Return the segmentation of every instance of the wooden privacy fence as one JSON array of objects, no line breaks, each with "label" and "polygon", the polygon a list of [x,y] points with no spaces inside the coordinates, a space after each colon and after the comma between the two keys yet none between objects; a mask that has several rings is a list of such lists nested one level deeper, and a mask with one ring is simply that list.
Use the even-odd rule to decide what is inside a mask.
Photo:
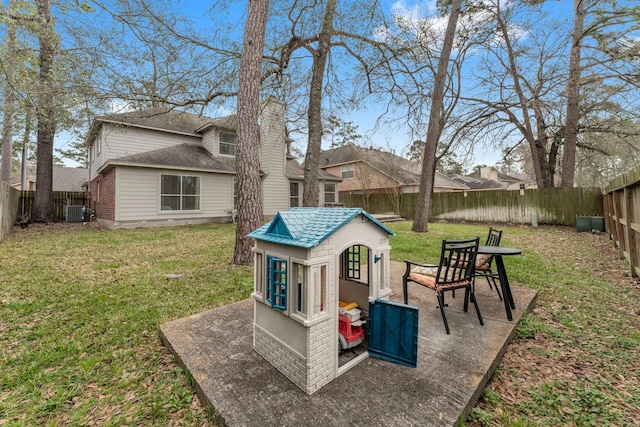
[{"label": "wooden privacy fence", "polygon": [[[503,191],[439,192],[433,194],[433,207],[432,220],[486,222],[523,223],[528,224],[534,221],[543,224],[575,226],[578,216],[604,216],[602,193],[599,188],[546,188],[542,189]],[[340,195],[340,201],[350,207],[362,207],[373,213],[386,213],[393,212],[409,219],[414,218],[417,199],[417,193],[406,193],[401,195],[399,204],[394,208],[394,197],[384,194],[369,195],[368,206],[363,206],[363,195]]]},{"label": "wooden privacy fence", "polygon": [[2,240],[11,230],[15,222],[16,215],[18,204],[19,191],[11,187],[8,183],[0,181],[0,240]]},{"label": "wooden privacy fence", "polygon": [[631,274],[634,278],[640,276],[640,196],[640,165],[634,169],[616,178],[605,187],[604,194],[605,223],[608,233],[620,252],[620,256],[625,258],[630,264]]},{"label": "wooden privacy fence", "polygon": [[[67,206],[89,206],[89,194],[81,192],[53,191],[53,205],[54,215],[57,220],[63,221],[67,220]],[[33,206],[35,195],[35,191],[21,191],[18,203],[17,218],[21,217],[23,214],[30,215]]]}]

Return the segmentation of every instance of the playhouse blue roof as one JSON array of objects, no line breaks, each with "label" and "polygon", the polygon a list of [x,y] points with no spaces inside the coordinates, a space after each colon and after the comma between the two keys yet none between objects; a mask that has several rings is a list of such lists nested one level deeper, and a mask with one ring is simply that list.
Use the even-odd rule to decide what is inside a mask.
[{"label": "playhouse blue roof", "polygon": [[291,210],[278,212],[272,221],[248,234],[250,238],[286,245],[307,248],[312,248],[316,246],[358,215],[362,215],[390,235],[396,234],[361,208],[292,208]]}]

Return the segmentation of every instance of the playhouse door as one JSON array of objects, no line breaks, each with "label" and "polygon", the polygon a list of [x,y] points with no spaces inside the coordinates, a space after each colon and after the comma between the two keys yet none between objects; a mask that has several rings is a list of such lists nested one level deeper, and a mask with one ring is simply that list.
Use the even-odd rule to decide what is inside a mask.
[{"label": "playhouse door", "polygon": [[371,356],[380,358],[411,367],[417,366],[418,320],[418,307],[378,299],[369,304],[369,328],[368,351]]}]

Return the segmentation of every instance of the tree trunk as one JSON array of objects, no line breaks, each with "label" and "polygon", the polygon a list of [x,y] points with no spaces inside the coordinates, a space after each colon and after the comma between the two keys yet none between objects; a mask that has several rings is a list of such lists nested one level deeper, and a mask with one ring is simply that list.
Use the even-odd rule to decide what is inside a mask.
[{"label": "tree trunk", "polygon": [[310,92],[308,114],[308,144],[305,159],[305,169],[303,199],[303,206],[317,207],[319,203],[319,191],[318,187],[319,177],[319,160],[321,151],[322,135],[321,105],[322,101],[323,82],[327,59],[330,49],[331,38],[333,33],[333,21],[337,5],[337,0],[328,0],[319,37],[318,46],[313,55],[312,78]]},{"label": "tree trunk", "polygon": [[453,44],[457,23],[461,8],[462,0],[453,0],[451,10],[436,74],[434,85],[425,147],[419,191],[414,221],[412,231],[423,232],[428,231],[428,221],[431,208],[436,162],[437,145],[444,126],[443,112],[444,96],[444,88],[446,80],[449,60]]},{"label": "tree trunk", "polygon": [[[13,152],[13,133],[15,102],[15,89],[16,49],[16,26],[11,18],[7,22],[6,50],[5,63],[5,101],[3,118],[2,137],[2,158],[0,168],[0,180],[11,184],[11,177]],[[15,0],[9,0],[8,11],[13,12],[15,4]]]},{"label": "tree trunk", "polygon": [[243,265],[252,263],[253,259],[252,249],[254,244],[253,240],[245,236],[263,224],[262,203],[260,184],[260,148],[258,119],[259,115],[259,103],[262,59],[266,24],[268,16],[269,0],[249,0],[249,5],[243,43],[243,48],[239,74],[237,124],[238,137],[236,155],[237,230],[233,263],[237,265]]},{"label": "tree trunk", "polygon": [[36,186],[32,216],[32,220],[38,222],[49,222],[54,221],[52,184],[53,154],[55,131],[55,113],[53,67],[57,43],[51,15],[51,0],[37,0],[39,24],[39,91],[37,110],[38,127],[37,132],[37,169]]},{"label": "tree trunk", "polygon": [[574,186],[576,149],[579,115],[579,101],[581,66],[581,50],[585,16],[584,5],[584,0],[574,0],[574,25],[572,37],[572,43],[570,55],[569,72],[567,91],[567,102],[565,132],[564,142],[561,186],[570,188]]}]

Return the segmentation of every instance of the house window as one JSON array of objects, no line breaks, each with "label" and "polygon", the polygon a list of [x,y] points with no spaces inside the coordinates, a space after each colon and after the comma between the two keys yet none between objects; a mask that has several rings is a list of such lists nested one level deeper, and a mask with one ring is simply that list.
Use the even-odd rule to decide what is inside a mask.
[{"label": "house window", "polygon": [[233,209],[237,209],[237,180],[234,176],[233,181]]},{"label": "house window", "polygon": [[325,183],[324,186],[324,202],[327,203],[335,203],[336,201],[336,188],[335,183]]},{"label": "house window", "polygon": [[353,163],[349,164],[342,165],[342,178],[353,178],[354,176],[354,164]]},{"label": "house window", "polygon": [[231,133],[221,132],[220,135],[220,154],[235,156],[236,152],[236,148],[237,138],[236,134]]},{"label": "house window", "polygon": [[167,175],[163,174],[161,177],[161,211],[191,211],[200,209],[200,178],[196,176],[180,175]]},{"label": "house window", "polygon": [[99,135],[95,138],[94,142],[90,148],[90,157],[92,161],[96,160],[99,155],[101,151],[101,138]]},{"label": "house window", "polygon": [[299,201],[299,183],[291,182],[290,185],[290,207],[298,207],[300,206]]},{"label": "house window", "polygon": [[266,298],[273,308],[281,310],[286,310],[287,298],[287,261],[273,256],[268,256],[267,259],[268,268],[267,281],[267,293]]}]

